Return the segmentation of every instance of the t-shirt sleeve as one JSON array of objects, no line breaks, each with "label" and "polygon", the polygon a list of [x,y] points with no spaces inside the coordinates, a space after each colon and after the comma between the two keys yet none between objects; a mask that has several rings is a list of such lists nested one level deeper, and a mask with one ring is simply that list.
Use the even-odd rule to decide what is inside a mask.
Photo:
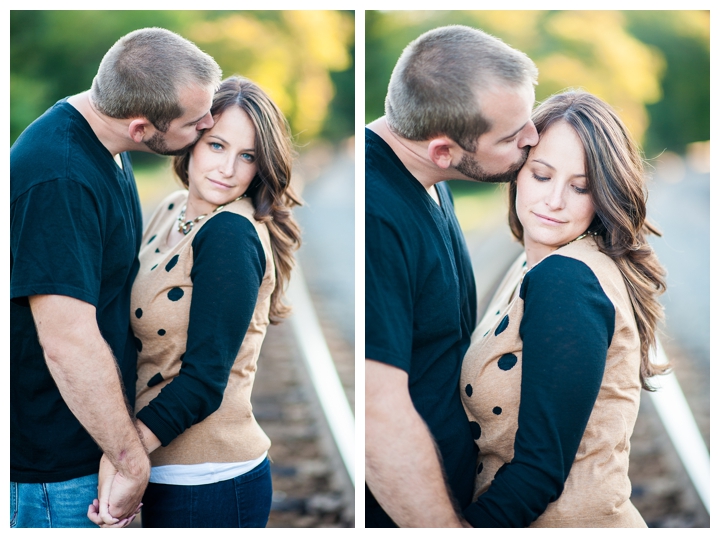
[{"label": "t-shirt sleeve", "polygon": [[526,527],[536,520],[562,492],[600,389],[608,351],[614,331],[615,311],[592,270],[581,261],[553,254],[526,274],[519,296],[524,300],[524,312],[520,327],[520,335],[523,342],[521,396],[513,460],[499,469],[489,489],[464,511],[465,518],[475,527]]},{"label": "t-shirt sleeve", "polygon": [[405,247],[397,229],[381,219],[372,215],[366,215],[365,267],[366,347],[365,354],[366,358],[389,364],[409,372],[412,352],[413,311],[412,286]]},{"label": "t-shirt sleeve", "polygon": [[254,313],[260,287],[265,271],[265,254],[256,230],[249,220],[233,213],[226,212],[215,216],[198,231],[192,243],[194,260],[191,275],[193,286],[186,349],[179,374],[146,406],[137,415],[166,446],[186,429],[203,420],[219,408],[235,360]]},{"label": "t-shirt sleeve", "polygon": [[22,306],[28,306],[28,297],[41,294],[70,296],[98,307],[102,272],[103,237],[95,198],[84,186],[72,180],[53,180],[37,184],[17,198],[12,209],[11,228],[11,263],[12,267],[10,288],[11,300]]}]

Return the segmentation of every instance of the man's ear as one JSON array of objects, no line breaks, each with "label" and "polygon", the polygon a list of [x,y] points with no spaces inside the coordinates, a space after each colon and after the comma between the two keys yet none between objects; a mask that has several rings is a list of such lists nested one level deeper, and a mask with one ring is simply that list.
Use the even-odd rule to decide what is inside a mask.
[{"label": "man's ear", "polygon": [[460,149],[457,143],[447,137],[443,136],[431,139],[428,145],[428,157],[434,164],[443,169],[447,169],[451,167],[455,155]]},{"label": "man's ear", "polygon": [[142,143],[144,138],[148,133],[149,130],[153,128],[153,126],[151,122],[145,118],[140,117],[132,120],[128,126],[128,133],[130,137],[134,142],[138,143]]}]

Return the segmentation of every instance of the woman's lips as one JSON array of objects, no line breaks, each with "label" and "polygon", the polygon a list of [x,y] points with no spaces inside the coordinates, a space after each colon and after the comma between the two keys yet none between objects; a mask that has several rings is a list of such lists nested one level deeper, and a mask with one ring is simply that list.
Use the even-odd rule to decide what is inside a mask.
[{"label": "woman's lips", "polygon": [[539,218],[541,222],[543,222],[554,225],[557,224],[564,224],[565,222],[540,214],[536,213],[533,212],[534,215]]},{"label": "woman's lips", "polygon": [[213,179],[209,178],[208,177],[208,181],[209,181],[215,185],[225,189],[229,189],[232,188],[231,186]]}]

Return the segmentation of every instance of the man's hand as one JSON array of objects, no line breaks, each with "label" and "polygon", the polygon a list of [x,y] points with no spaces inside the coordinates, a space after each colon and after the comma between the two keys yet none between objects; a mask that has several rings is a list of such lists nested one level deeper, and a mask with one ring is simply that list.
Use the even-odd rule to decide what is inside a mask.
[{"label": "man's hand", "polygon": [[[127,526],[134,520],[135,516],[139,513],[142,503],[135,505],[132,515],[122,519],[112,516],[124,510],[124,507],[119,507],[112,499],[118,495],[123,495],[123,485],[118,485],[117,491],[112,491],[117,481],[123,481],[119,474],[105,454],[101,459],[98,477],[98,495],[99,499],[95,499],[88,509],[88,516],[90,520],[102,527],[107,528],[115,528]],[[144,485],[140,491],[140,497],[145,488]],[[123,496],[127,497],[127,493]]]},{"label": "man's hand", "polygon": [[[142,505],[141,501],[147,485],[147,480],[123,476],[122,472],[118,472],[114,475],[107,500],[107,508],[108,514],[112,519],[112,515],[118,515],[117,518],[127,518],[131,517],[137,513]],[[101,504],[101,512],[104,507]]]}]

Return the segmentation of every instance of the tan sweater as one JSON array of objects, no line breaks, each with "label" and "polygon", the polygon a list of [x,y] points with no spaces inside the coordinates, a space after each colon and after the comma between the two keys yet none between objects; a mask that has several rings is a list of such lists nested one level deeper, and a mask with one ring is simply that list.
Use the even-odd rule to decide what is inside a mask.
[{"label": "tan sweater", "polygon": [[[153,466],[172,464],[193,464],[209,462],[238,462],[252,460],[262,455],[270,447],[270,441],[255,420],[250,400],[258,358],[269,320],[270,297],[275,285],[275,271],[268,230],[265,225],[254,220],[252,201],[245,198],[234,202],[196,224],[193,230],[175,246],[168,247],[166,239],[171,228],[177,226],[177,217],[187,198],[187,191],[178,191],[167,198],[154,214],[144,234],[140,256],[140,268],[132,291],[131,314],[133,331],[143,345],[138,357],[138,370],[136,412],[140,411],[169,383],[178,375],[186,345],[190,306],[193,288],[190,275],[193,264],[192,242],[198,231],[220,212],[232,212],[249,220],[257,232],[265,254],[265,269],[252,319],[232,368],[220,408],[182,433],[165,447],[160,447],[150,455]],[[184,292],[181,300],[168,300],[168,291],[178,289]],[[171,271],[163,270],[176,255],[178,260]],[[159,384],[147,383],[159,373],[163,378]],[[135,315],[137,308],[142,308],[141,318]],[[161,326],[163,335],[157,334]]]},{"label": "tan sweater", "polygon": [[[591,269],[615,311],[614,328],[599,392],[562,493],[531,526],[536,527],[646,527],[644,521],[630,501],[631,486],[628,477],[630,439],[638,412],[641,386],[639,380],[640,356],[640,342],[632,308],[622,275],[613,261],[599,251],[592,236],[560,248],[552,253],[581,261]],[[475,498],[487,491],[500,467],[513,460],[520,402],[523,344],[519,331],[524,312],[524,302],[518,293],[525,271],[523,254],[511,269],[493,298],[485,316],[475,331],[463,365],[461,377],[461,393],[468,418],[483,427],[476,441],[480,452]],[[517,357],[517,363],[508,368],[509,353]],[[498,332],[497,328],[507,315],[507,328]],[[472,398],[462,388],[473,386]],[[492,411],[502,408],[499,415]]]}]

